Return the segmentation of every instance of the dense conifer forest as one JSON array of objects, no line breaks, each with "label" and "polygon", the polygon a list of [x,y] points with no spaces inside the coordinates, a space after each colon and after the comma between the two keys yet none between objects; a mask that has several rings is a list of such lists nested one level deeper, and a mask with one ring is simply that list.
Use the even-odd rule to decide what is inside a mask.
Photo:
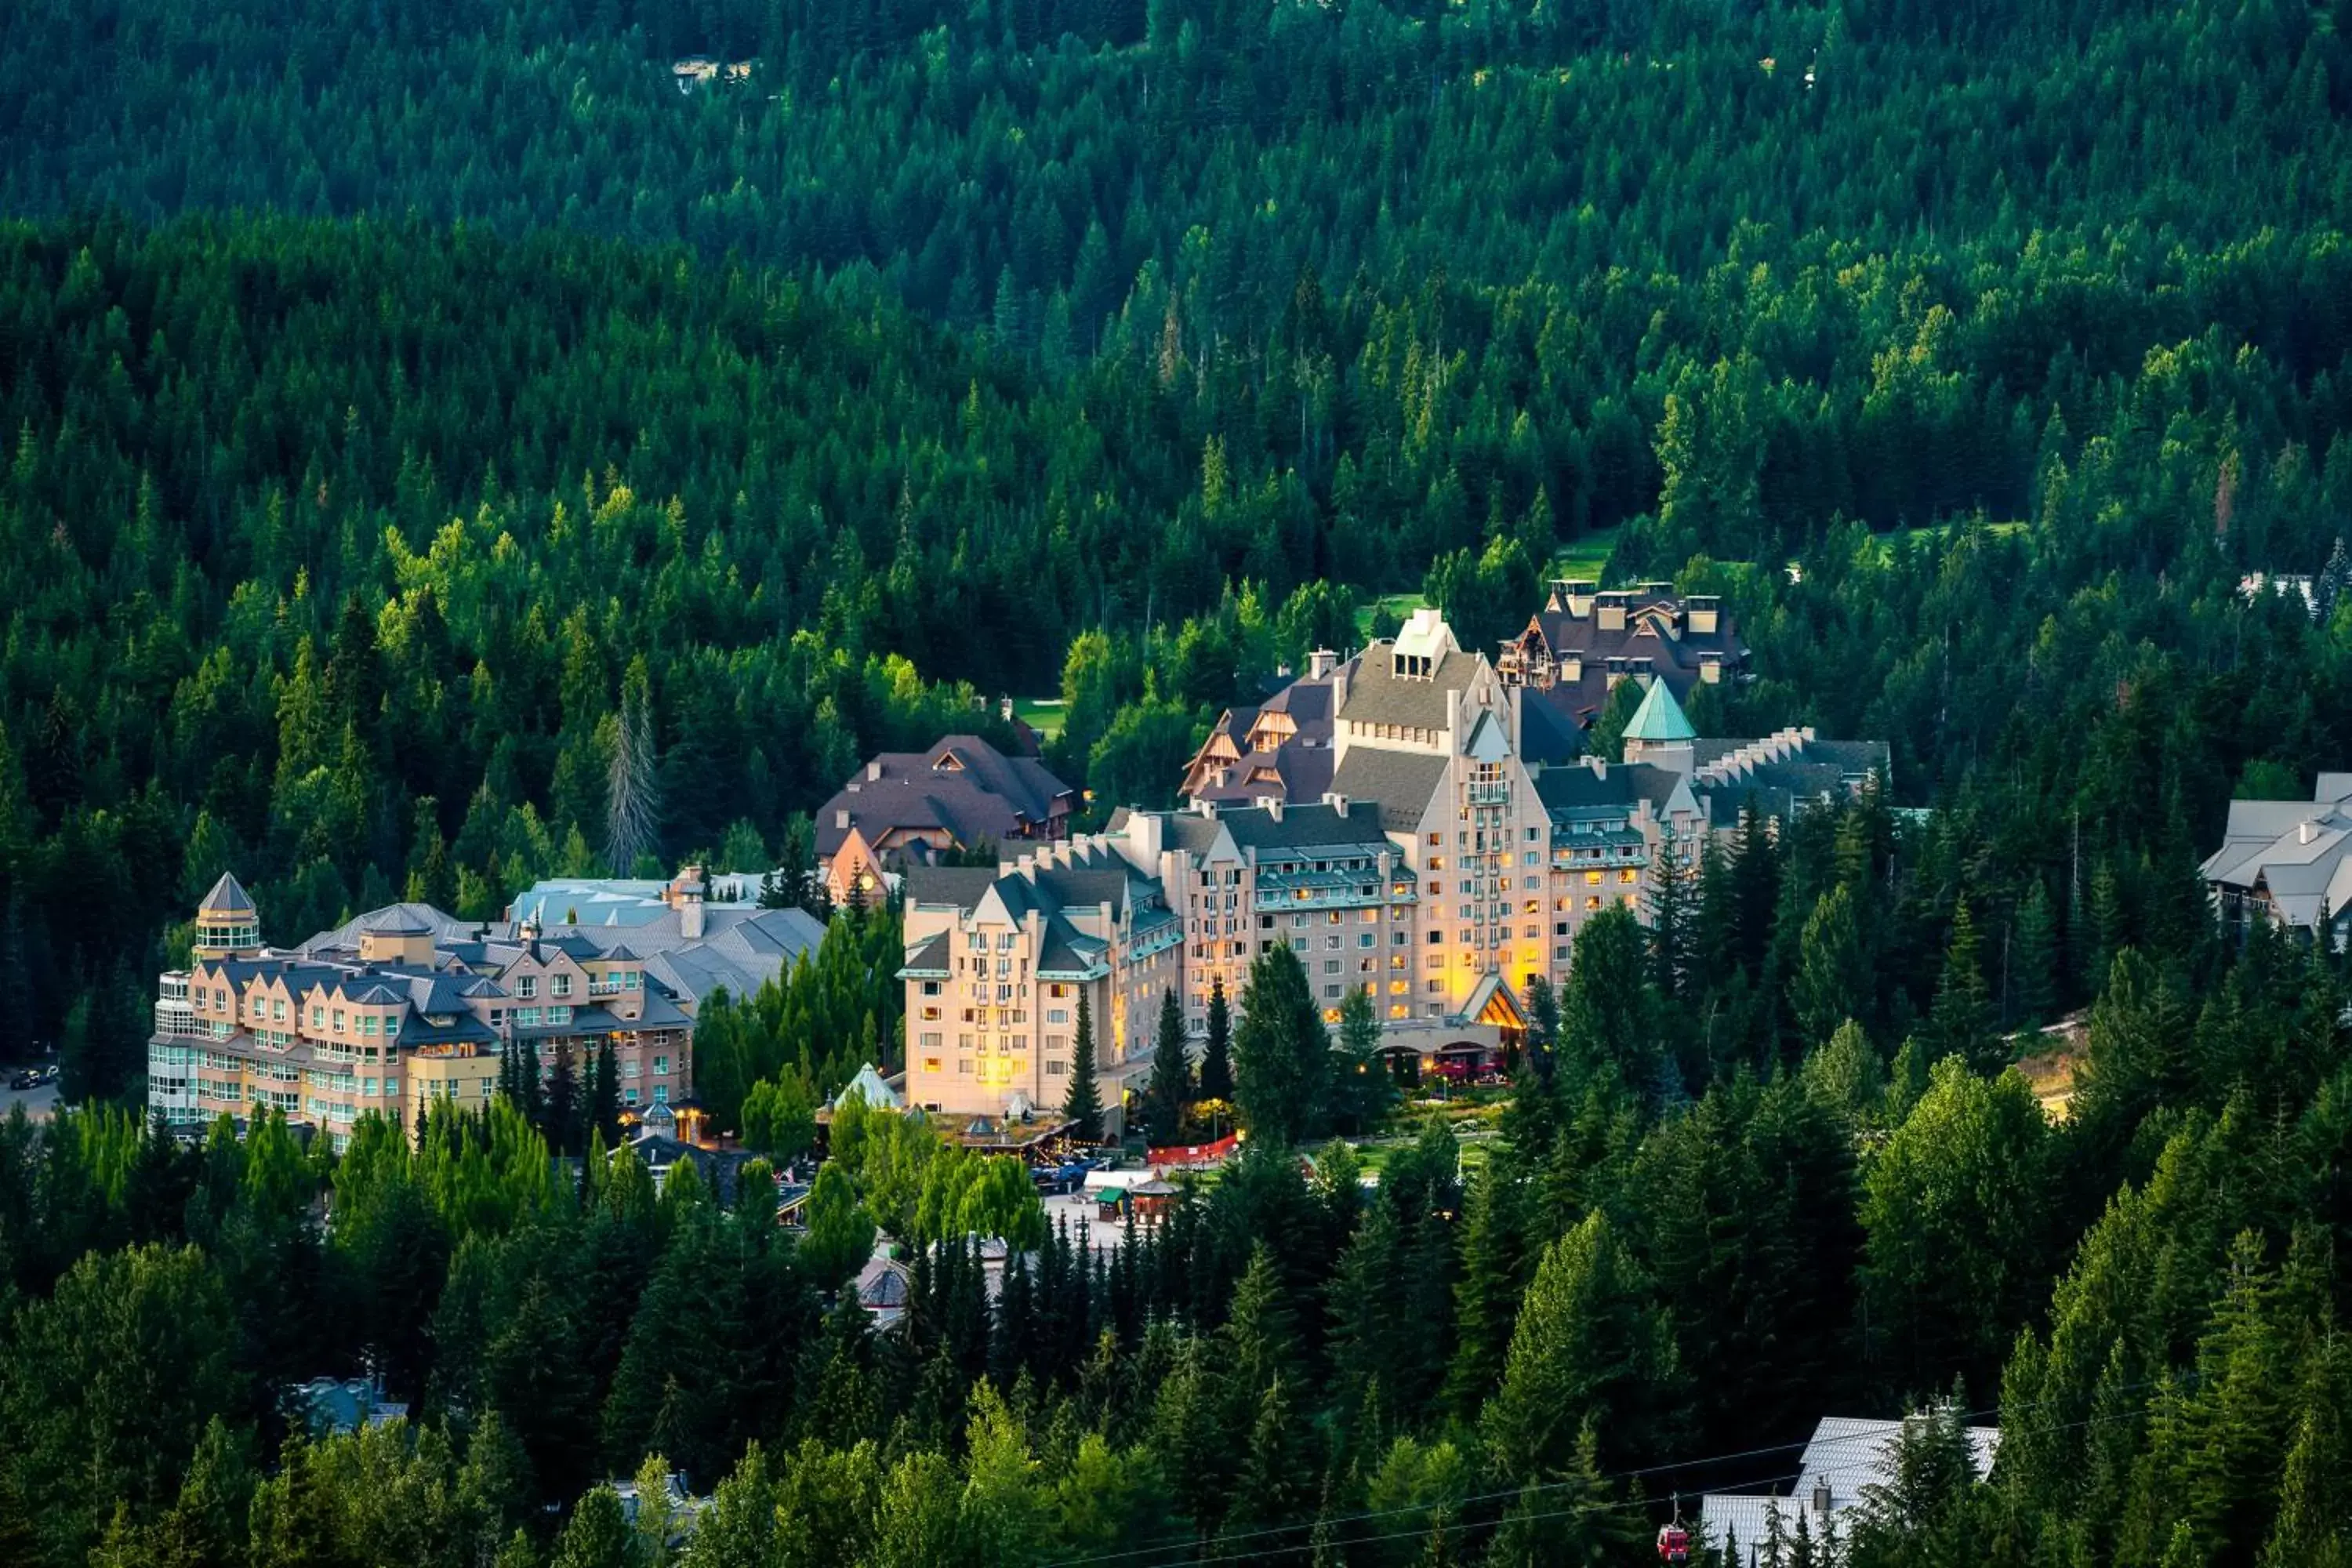
[{"label": "dense conifer forest", "polygon": [[[2345,963],[2284,937],[2224,940],[2195,872],[2233,795],[2289,798],[2352,758],[2352,6],[2273,0],[1783,5],[1060,0],[824,6],[749,0],[14,0],[0,48],[0,965],[17,1042],[61,1048],[69,1113],[0,1123],[0,1560],[47,1565],[693,1564],[1633,1563],[1675,1491],[1783,1480],[1819,1415],[1935,1410],[1848,1538],[1759,1542],[1774,1563],[2320,1566],[2352,1540],[2352,1188]],[[1760,678],[1697,705],[1709,734],[1800,723],[1892,746],[1885,788],[1775,834],[1748,820],[1647,929],[1598,920],[1485,1125],[1371,1102],[1270,1000],[1234,1040],[1249,1156],[1110,1254],[1090,1254],[994,1171],[888,1115],[836,1122],[800,1239],[692,1180],[577,1155],[602,1133],[520,1104],[310,1150],[273,1121],[186,1149],[140,1123],[149,992],[205,887],[235,868],[280,942],[402,896],[485,917],[542,875],[808,866],[811,812],[866,755],[967,729],[1009,742],[1000,698],[1061,699],[1048,761],[1109,806],[1165,804],[1208,721],[1317,647],[1358,645],[1416,592],[1482,646],[1521,624],[1559,562],[1727,595]],[[703,1018],[696,1047],[712,1099],[778,1160],[807,1148],[809,1103],[896,1047],[896,931],[887,909],[842,918],[813,963]],[[286,1384],[372,1368],[415,1419],[321,1440],[288,1418]],[[907,1322],[881,1334],[837,1295],[882,1227],[916,1248]],[[651,737],[655,848],[614,868],[607,783],[625,736]],[[710,1502],[684,1546],[597,1485],[657,1457]],[[2009,1067],[2044,1023],[2088,1016],[2072,1104],[2053,1121]],[[2003,1428],[1992,1479],[1969,1479],[1964,1424]],[[990,1300],[971,1232],[1024,1252]],[[2314,595],[2240,592],[2251,572],[2314,574]],[[1371,1193],[1343,1141],[1386,1126]],[[681,56],[752,64],[680,91]]]}]

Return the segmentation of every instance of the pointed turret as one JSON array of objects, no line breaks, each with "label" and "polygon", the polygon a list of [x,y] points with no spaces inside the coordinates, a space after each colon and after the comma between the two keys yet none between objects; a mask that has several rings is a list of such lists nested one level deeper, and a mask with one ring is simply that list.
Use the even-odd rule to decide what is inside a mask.
[{"label": "pointed turret", "polygon": [[231,872],[224,871],[199,905],[199,916],[215,914],[252,916],[257,911],[246,889]]},{"label": "pointed turret", "polygon": [[196,914],[192,956],[197,959],[215,959],[253,951],[259,947],[258,914],[253,900],[233,874],[225,871],[200,902]]},{"label": "pointed turret", "polygon": [[1643,699],[1623,734],[1623,755],[1627,762],[1642,761],[1687,766],[1694,754],[1695,729],[1663,679],[1652,679]]}]

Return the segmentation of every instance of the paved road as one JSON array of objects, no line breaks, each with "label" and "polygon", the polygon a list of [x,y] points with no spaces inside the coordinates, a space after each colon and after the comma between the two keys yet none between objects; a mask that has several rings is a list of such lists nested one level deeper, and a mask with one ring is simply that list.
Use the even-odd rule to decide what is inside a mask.
[{"label": "paved road", "polygon": [[23,1103],[29,1116],[37,1120],[46,1120],[54,1113],[58,1103],[58,1093],[57,1084],[53,1081],[37,1089],[20,1091],[0,1088],[0,1119],[7,1118],[16,1104]]}]

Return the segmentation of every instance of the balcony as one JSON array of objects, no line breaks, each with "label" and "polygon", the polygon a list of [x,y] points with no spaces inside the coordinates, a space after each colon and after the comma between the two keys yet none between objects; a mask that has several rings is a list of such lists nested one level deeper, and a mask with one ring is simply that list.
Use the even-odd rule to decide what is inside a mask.
[{"label": "balcony", "polygon": [[1475,783],[1467,786],[1469,805],[1502,805],[1509,803],[1509,784],[1501,783]]},{"label": "balcony", "polygon": [[184,1000],[162,1000],[155,1006],[155,1033],[158,1037],[177,1038],[196,1038],[209,1037],[209,1027],[196,1020],[187,1002]]}]

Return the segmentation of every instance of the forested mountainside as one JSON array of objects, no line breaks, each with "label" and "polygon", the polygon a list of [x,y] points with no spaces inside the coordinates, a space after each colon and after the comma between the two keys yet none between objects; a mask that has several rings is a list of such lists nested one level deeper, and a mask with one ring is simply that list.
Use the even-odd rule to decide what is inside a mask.
[{"label": "forested mountainside", "polygon": [[[2222,941],[2194,872],[2233,794],[2291,796],[2352,762],[2352,12],[2343,4],[1655,5],[706,5],[16,0],[0,31],[0,974],[23,1042],[61,1041],[74,1114],[0,1129],[0,1557],[36,1563],[662,1564],[671,1548],[589,1485],[663,1453],[713,1502],[692,1563],[1630,1562],[1666,1490],[1775,1476],[1812,1419],[1952,1402],[1843,1551],[1852,1563],[2319,1564],[2341,1560],[2352,1497],[2343,966],[2280,941]],[[998,697],[1064,699],[1051,763],[1108,807],[1164,804],[1209,719],[1317,647],[1358,644],[1418,589],[1476,647],[1520,625],[1559,562],[1727,595],[1759,678],[1697,705],[1710,734],[1801,723],[1891,744],[1889,790],[1777,835],[1750,820],[1650,930],[1597,921],[1493,1138],[1390,1146],[1370,1203],[1342,1145],[1310,1177],[1267,1147],[1113,1255],[1048,1243],[988,1302],[977,1262],[945,1244],[917,1266],[903,1333],[824,1306],[881,1224],[912,1242],[1038,1227],[898,1118],[835,1143],[804,1240],[625,1160],[577,1187],[511,1108],[305,1153],[274,1123],[187,1152],[101,1102],[137,1105],[148,990],[198,894],[233,866],[281,942],[404,894],[481,917],[538,876],[603,870],[615,751],[655,780],[655,867],[804,865],[811,811],[866,754],[968,729],[1006,740]],[[835,1089],[897,1018],[887,910],[698,1033],[720,1098]],[[374,1367],[418,1422],[284,1448],[287,1381]],[[2053,1124],[2006,1066],[2019,1029],[2090,1007],[2071,1113]],[[2007,1434],[1992,1483],[1966,1479],[1959,1415]],[[2316,573],[2313,596],[2240,592],[2248,573]],[[684,55],[751,68],[677,89]]]}]

